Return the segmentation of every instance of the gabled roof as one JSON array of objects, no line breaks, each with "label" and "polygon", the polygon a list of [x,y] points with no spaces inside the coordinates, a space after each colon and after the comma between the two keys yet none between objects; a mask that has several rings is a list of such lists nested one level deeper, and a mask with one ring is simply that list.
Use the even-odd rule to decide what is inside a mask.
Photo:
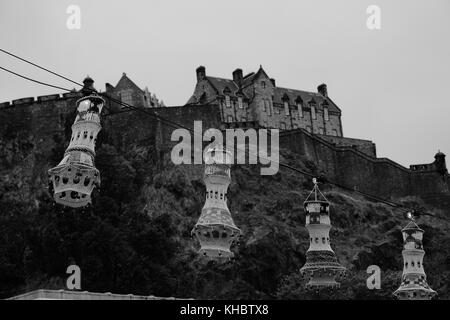
[{"label": "gabled roof", "polygon": [[138,87],[132,80],[127,77],[126,73],[123,73],[122,76],[115,87],[115,90],[120,90],[121,87],[134,87],[135,89],[143,92],[143,90]]},{"label": "gabled roof", "polygon": [[[226,89],[230,90],[230,95],[233,96],[238,96],[236,95],[239,90],[238,86],[233,80],[216,77],[207,76],[206,78],[216,90],[218,93],[222,95]],[[246,95],[242,92],[240,93],[244,96]]]},{"label": "gabled roof", "polygon": [[283,97],[288,96],[290,103],[296,102],[300,98],[304,103],[308,104],[311,100],[315,101],[316,105],[321,105],[326,100],[328,104],[329,111],[334,112],[340,112],[340,109],[328,98],[324,97],[318,93],[286,88],[278,87],[274,87],[274,103],[283,103]]},{"label": "gabled roof", "polygon": [[[308,103],[312,100],[316,102],[317,106],[321,106],[324,101],[326,101],[328,105],[328,110],[331,112],[342,113],[339,108],[329,97],[325,97],[318,93],[280,87],[275,87],[273,101],[276,103],[283,103],[283,97],[288,97],[291,103],[295,103],[300,98],[308,107]],[[230,90],[230,95],[235,97],[239,89],[238,85],[231,79],[227,79],[218,77],[206,76],[206,78],[218,94],[222,95],[227,88]],[[261,75],[264,75],[269,78],[267,74],[261,66],[256,73],[252,72],[243,77],[242,82],[242,89],[248,87],[253,84],[255,80]],[[242,95],[248,98],[248,96],[242,91]],[[193,100],[192,96],[189,101]]]}]

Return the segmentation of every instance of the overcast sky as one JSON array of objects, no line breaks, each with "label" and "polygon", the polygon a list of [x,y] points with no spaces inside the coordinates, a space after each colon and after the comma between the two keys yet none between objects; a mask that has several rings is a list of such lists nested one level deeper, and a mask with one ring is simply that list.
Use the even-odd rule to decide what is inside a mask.
[{"label": "overcast sky", "polygon": [[[0,47],[79,81],[89,74],[96,82],[96,89],[105,90],[105,82],[115,85],[124,71],[141,88],[147,87],[168,105],[183,105],[194,91],[196,66],[204,65],[208,75],[231,78],[232,71],[239,67],[246,73],[257,70],[260,64],[279,86],[316,92],[319,83],[327,83],[329,95],[341,109],[344,135],[349,137],[373,140],[377,146],[378,157],[387,157],[403,165],[433,162],[433,155],[440,149],[450,157],[450,104],[447,100],[450,86],[450,0],[413,1],[351,0],[266,1],[212,0],[104,1],[60,0],[48,1],[0,0]],[[0,101],[55,93],[60,91],[31,83],[0,70]],[[0,65],[32,77],[71,89],[73,85],[0,53]],[[366,10],[369,5],[378,5],[381,10],[381,30],[369,30],[366,25],[367,16]],[[67,6],[78,5],[81,11],[81,28],[73,31],[67,28]]]}]

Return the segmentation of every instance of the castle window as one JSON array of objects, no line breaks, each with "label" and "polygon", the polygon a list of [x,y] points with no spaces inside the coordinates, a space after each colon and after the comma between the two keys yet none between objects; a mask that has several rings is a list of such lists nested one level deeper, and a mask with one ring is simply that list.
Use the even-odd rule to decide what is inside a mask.
[{"label": "castle window", "polygon": [[286,130],[286,123],[282,122],[280,124],[280,129],[282,130]]},{"label": "castle window", "polygon": [[312,119],[317,119],[316,110],[315,106],[311,106],[311,115]]},{"label": "castle window", "polygon": [[228,115],[227,118],[227,122],[231,123],[232,121],[233,123],[233,116],[232,115]]},{"label": "castle window", "polygon": [[262,108],[264,112],[267,112],[267,104],[265,99],[264,98],[261,102]]},{"label": "castle window", "polygon": [[264,90],[266,88],[266,84],[265,81],[261,81],[261,85]]},{"label": "castle window", "polygon": [[284,105],[285,113],[286,116],[289,116],[290,112],[289,108],[289,104],[288,101],[284,101]]},{"label": "castle window", "polygon": [[319,134],[323,135],[324,133],[324,129],[323,128],[319,128]]},{"label": "castle window", "polygon": [[242,109],[243,107],[243,101],[242,97],[238,97],[238,107]]},{"label": "castle window", "polygon": [[297,102],[297,106],[299,117],[303,117],[303,111],[301,102]]},{"label": "castle window", "polygon": [[229,95],[225,95],[225,104],[227,108],[230,108],[231,106],[231,102],[230,97]]},{"label": "castle window", "polygon": [[125,91],[120,93],[120,97],[121,101],[127,104],[131,104],[132,102],[132,97],[131,92]]},{"label": "castle window", "polygon": [[267,99],[263,100],[265,101],[265,104],[267,104],[268,115],[271,116],[272,114],[272,110],[270,102],[271,101]]},{"label": "castle window", "polygon": [[326,106],[324,109],[324,115],[325,121],[329,121],[329,116],[328,109]]},{"label": "castle window", "polygon": [[275,114],[280,114],[280,108],[279,107],[275,107]]}]

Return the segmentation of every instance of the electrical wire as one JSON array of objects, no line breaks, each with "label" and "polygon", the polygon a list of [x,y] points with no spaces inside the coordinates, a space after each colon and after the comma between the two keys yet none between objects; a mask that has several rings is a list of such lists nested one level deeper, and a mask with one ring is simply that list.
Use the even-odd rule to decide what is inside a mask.
[{"label": "electrical wire", "polygon": [[[355,189],[330,180],[323,176],[318,178],[322,183],[326,183],[361,195],[365,197],[396,208],[404,213],[413,212],[417,214],[429,216],[447,221],[447,219],[425,212],[419,210],[415,210],[407,208],[402,204],[391,201],[378,196],[361,191]],[[94,93],[98,94],[128,109],[142,112],[147,114],[174,128],[183,128],[195,135],[200,135],[203,137],[201,133],[196,132],[192,129],[183,125],[160,116],[154,112],[148,112],[147,109],[137,107],[116,99],[105,93],[100,93],[93,89],[85,88],[83,90],[90,90]],[[36,67],[82,87],[83,85],[66,77],[34,63],[26,59],[20,57],[0,48],[1,51],[20,60],[30,64]],[[50,84],[27,77],[15,72],[0,66],[0,69],[27,80],[43,85],[62,90],[71,92],[72,90]],[[262,159],[274,162],[280,166],[291,170],[314,179],[316,175],[283,163],[270,159],[262,158]],[[247,152],[247,150],[243,150],[236,147],[237,150]]]}]

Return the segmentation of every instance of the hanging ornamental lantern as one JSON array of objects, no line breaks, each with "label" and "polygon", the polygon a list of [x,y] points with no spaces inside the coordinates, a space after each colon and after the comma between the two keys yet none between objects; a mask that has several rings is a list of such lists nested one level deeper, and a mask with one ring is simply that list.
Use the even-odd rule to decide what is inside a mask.
[{"label": "hanging ornamental lantern", "polygon": [[229,210],[227,206],[227,190],[231,180],[230,171],[232,161],[232,157],[231,153],[221,146],[216,145],[207,149],[204,155],[205,164],[204,179],[206,187],[206,200],[199,219],[191,233],[196,236],[200,243],[200,254],[213,259],[222,258],[230,258],[234,256],[230,249],[231,245],[238,240],[241,233],[240,229],[236,227]]},{"label": "hanging ornamental lantern", "polygon": [[[54,199],[56,203],[75,208],[85,206],[91,202],[91,194],[94,188],[100,186],[100,175],[98,169],[94,166],[95,150],[95,144],[98,134],[101,129],[100,120],[100,115],[105,102],[103,99],[91,90],[90,94],[80,99],[76,102],[77,106],[77,114],[72,129],[72,134],[69,145],[65,152],[63,159],[57,166],[48,171],[49,177],[54,193]],[[88,78],[83,82],[92,84],[92,80]]]},{"label": "hanging ornamental lantern", "polygon": [[400,287],[393,293],[395,297],[401,300],[431,300],[437,293],[428,286],[423,265],[423,258],[425,253],[422,242],[424,231],[415,223],[413,215],[409,213],[408,217],[410,220],[406,227],[401,230],[403,237],[404,248],[402,252],[404,265]]},{"label": "hanging ornamental lantern", "polygon": [[[335,254],[330,245],[330,241],[329,232],[331,228],[329,213],[329,202],[320,191],[317,184],[317,181],[314,177],[313,182],[315,186],[305,201],[304,206],[306,214],[306,227],[309,233],[310,241],[310,245],[306,255],[306,263],[300,270],[301,274],[309,280],[306,285],[307,289],[334,288],[339,288],[340,284],[335,280],[345,275],[345,268],[341,266]],[[313,194],[315,198],[311,199]]]}]

